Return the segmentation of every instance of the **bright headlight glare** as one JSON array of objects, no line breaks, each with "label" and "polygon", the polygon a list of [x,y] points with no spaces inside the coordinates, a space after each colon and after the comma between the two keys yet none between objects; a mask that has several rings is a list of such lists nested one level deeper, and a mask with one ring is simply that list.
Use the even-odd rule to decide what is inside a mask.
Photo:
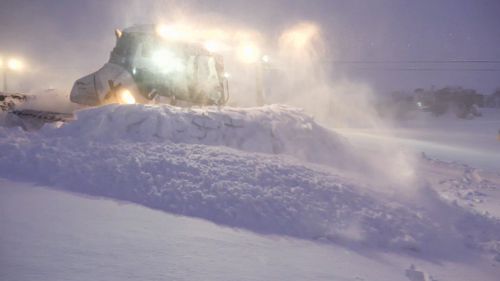
[{"label": "bright headlight glare", "polygon": [[128,89],[123,89],[119,91],[118,96],[118,100],[120,104],[135,104],[136,102],[135,98],[132,94]]},{"label": "bright headlight glare", "polygon": [[183,65],[182,60],[176,56],[173,52],[167,49],[161,49],[153,53],[152,59],[154,64],[159,68],[161,72],[168,73],[178,71],[178,72],[182,71]]},{"label": "bright headlight glare", "polygon": [[166,50],[158,50],[153,53],[152,59],[154,64],[161,67],[161,66],[168,65],[172,61],[174,56],[173,55],[170,51]]}]

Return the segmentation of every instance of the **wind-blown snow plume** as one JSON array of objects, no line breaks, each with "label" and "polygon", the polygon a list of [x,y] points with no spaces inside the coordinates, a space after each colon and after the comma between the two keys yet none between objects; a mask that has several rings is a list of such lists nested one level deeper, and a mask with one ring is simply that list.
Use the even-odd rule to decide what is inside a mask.
[{"label": "wind-blown snow plume", "polygon": [[312,22],[301,22],[284,29],[278,41],[278,70],[281,74],[279,79],[272,81],[271,92],[273,101],[303,107],[320,121],[331,126],[368,126],[372,127],[380,124],[371,104],[373,91],[366,85],[337,77],[332,77],[331,65],[334,55],[330,45],[326,42],[319,25]]},{"label": "wind-blown snow plume", "polygon": [[[273,80],[270,93],[272,101],[282,102],[303,108],[310,114],[314,116],[319,123],[330,128],[359,128],[386,129],[390,127],[378,115],[374,106],[374,93],[368,85],[352,81],[345,78],[332,77],[331,65],[334,53],[331,49],[332,43],[328,44],[323,35],[320,26],[311,22],[301,22],[284,30],[279,39],[278,57],[280,74],[279,79]],[[356,156],[364,165],[368,166],[370,181],[376,181],[387,187],[386,190],[391,192],[396,191],[400,193],[412,193],[416,192],[414,164],[415,160],[412,154],[404,152],[393,142],[379,142],[368,144],[369,147],[357,147],[359,152]],[[385,130],[385,134],[390,134],[390,130]],[[363,167],[359,170],[367,171]],[[407,187],[401,190],[402,186]]]}]

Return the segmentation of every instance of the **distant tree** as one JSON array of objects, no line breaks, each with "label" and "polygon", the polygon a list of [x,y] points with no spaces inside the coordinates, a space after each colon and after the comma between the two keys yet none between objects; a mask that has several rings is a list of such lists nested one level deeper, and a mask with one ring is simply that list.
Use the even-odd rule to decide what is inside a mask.
[{"label": "distant tree", "polygon": [[416,88],[414,91],[414,93],[417,95],[422,94],[426,91],[422,88]]},{"label": "distant tree", "polygon": [[486,97],[485,101],[485,105],[489,107],[500,108],[500,88],[497,88],[494,93]]},{"label": "distant tree", "polygon": [[447,87],[438,90],[434,92],[433,97],[434,97],[433,102],[430,107],[430,111],[434,114],[432,115],[438,116],[442,115],[448,111],[449,105],[449,97],[451,94],[451,89]]},{"label": "distant tree", "polygon": [[451,110],[458,118],[468,118],[481,115],[478,109],[478,107],[483,105],[484,96],[471,89],[465,89],[461,87],[446,87],[436,91],[434,94],[434,99],[430,107],[430,111],[436,116],[441,115]]}]

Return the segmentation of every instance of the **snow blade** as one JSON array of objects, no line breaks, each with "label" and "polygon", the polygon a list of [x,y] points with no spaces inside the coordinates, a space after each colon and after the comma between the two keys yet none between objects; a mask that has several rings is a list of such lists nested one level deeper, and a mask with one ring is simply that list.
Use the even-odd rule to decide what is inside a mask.
[{"label": "snow blade", "polygon": [[28,131],[40,129],[45,123],[66,122],[73,120],[73,114],[44,111],[29,109],[21,109],[23,104],[31,99],[35,98],[34,96],[17,93],[8,93],[0,92],[0,112],[4,112],[6,114],[3,121],[1,123],[9,127],[19,126]]},{"label": "snow blade", "polygon": [[25,110],[14,110],[9,113],[11,113],[21,118],[30,119],[37,119],[41,120],[45,122],[67,122],[73,120],[74,118],[73,114],[65,113],[50,112],[46,111],[40,111],[27,109]]},{"label": "snow blade", "polygon": [[17,106],[25,102],[28,98],[28,96],[23,94],[15,93],[6,93],[0,92],[0,111],[8,111],[12,110]]},{"label": "snow blade", "polygon": [[27,131],[31,131],[40,129],[44,125],[48,123],[67,122],[73,120],[73,114],[61,113],[25,109],[23,110],[11,110],[7,112],[7,124],[9,127],[18,126]]}]

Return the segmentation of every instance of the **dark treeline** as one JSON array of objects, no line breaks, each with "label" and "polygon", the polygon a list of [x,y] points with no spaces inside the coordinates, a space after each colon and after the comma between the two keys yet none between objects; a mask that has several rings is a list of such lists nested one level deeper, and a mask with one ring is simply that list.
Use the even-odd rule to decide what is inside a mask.
[{"label": "dark treeline", "polygon": [[450,113],[459,118],[467,119],[481,116],[481,108],[500,108],[500,88],[491,94],[482,94],[473,89],[468,89],[460,87],[446,87],[437,89],[433,88],[429,89],[418,88],[411,92],[395,92],[388,96],[379,100],[376,105],[378,113],[383,117],[399,119],[408,119],[417,111],[425,111],[429,112],[435,116],[439,116]]}]

